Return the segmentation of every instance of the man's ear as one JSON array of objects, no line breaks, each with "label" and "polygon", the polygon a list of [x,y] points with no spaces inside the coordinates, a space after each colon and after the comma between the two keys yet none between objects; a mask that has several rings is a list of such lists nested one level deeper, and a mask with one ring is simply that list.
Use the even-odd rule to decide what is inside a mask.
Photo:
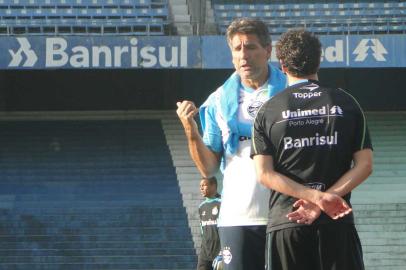
[{"label": "man's ear", "polygon": [[284,64],[282,60],[279,60],[280,65],[282,72],[287,73],[287,68]]},{"label": "man's ear", "polygon": [[272,54],[272,45],[270,45],[266,47],[267,54],[268,60],[269,61],[270,61]]}]

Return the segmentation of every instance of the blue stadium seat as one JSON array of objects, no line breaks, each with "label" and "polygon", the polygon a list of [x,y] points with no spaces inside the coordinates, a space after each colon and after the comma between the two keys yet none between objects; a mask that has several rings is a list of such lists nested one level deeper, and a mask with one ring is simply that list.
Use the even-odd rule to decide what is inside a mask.
[{"label": "blue stadium seat", "polygon": [[257,6],[258,5],[246,4],[243,9],[251,11],[256,11],[254,12],[260,11]]},{"label": "blue stadium seat", "polygon": [[303,3],[305,4],[301,3],[293,3],[289,5],[289,9],[293,11],[301,11],[307,8],[311,8],[307,5],[309,4]]},{"label": "blue stadium seat", "polygon": [[133,18],[137,17],[137,13],[138,14],[135,9],[129,8],[125,9],[121,9],[121,14],[123,17],[124,18]]},{"label": "blue stadium seat", "polygon": [[290,5],[288,4],[273,4],[272,7],[273,5],[273,9],[281,11],[287,11],[291,10]]},{"label": "blue stadium seat", "polygon": [[226,19],[232,18],[231,12],[223,11],[217,11],[216,13],[216,17],[222,20],[228,20]]},{"label": "blue stadium seat", "polygon": [[288,10],[281,10],[279,13],[279,17],[284,18],[291,18],[293,15],[292,11]]},{"label": "blue stadium seat", "polygon": [[239,10],[243,10],[244,5],[243,7],[243,5],[235,4],[230,6],[231,10],[234,10],[238,11]]},{"label": "blue stadium seat", "polygon": [[364,2],[356,2],[354,3],[343,3],[344,7],[344,9],[349,9],[347,10],[356,9],[367,9],[368,7],[368,3]]},{"label": "blue stadium seat", "polygon": [[12,9],[0,9],[0,15],[1,17],[16,18],[21,17],[21,10],[19,9],[14,9],[10,8]]},{"label": "blue stadium seat", "polygon": [[299,18],[305,16],[305,12],[301,10],[292,10],[294,11],[290,11],[291,16],[292,18],[296,18],[301,19]]},{"label": "blue stadium seat", "polygon": [[392,24],[390,23],[388,27],[388,30],[391,32],[396,33],[403,32],[404,30],[404,28],[402,24]]},{"label": "blue stadium seat", "polygon": [[378,32],[387,33],[388,33],[389,29],[388,22],[384,22],[386,23],[376,23],[374,26],[374,30]]},{"label": "blue stadium seat", "polygon": [[272,9],[271,10],[271,5],[267,4],[256,4],[258,10],[267,11],[271,11]]},{"label": "blue stadium seat", "polygon": [[358,25],[358,29],[359,33],[369,33],[373,32],[374,29],[372,23],[368,22],[370,23],[361,23]]},{"label": "blue stadium seat", "polygon": [[265,20],[269,19],[273,19],[278,18],[279,14],[279,12],[275,11],[266,11],[262,12],[262,15]]},{"label": "blue stadium seat", "polygon": [[345,3],[329,3],[331,9],[344,10],[346,8],[350,8],[345,6],[347,4]]},{"label": "blue stadium seat", "polygon": [[213,7],[215,11],[221,11],[226,9],[226,6],[224,5],[216,4],[215,3]]},{"label": "blue stadium seat", "polygon": [[345,16],[348,17],[364,16],[368,15],[365,12],[365,11],[358,9],[350,9],[345,11]]}]

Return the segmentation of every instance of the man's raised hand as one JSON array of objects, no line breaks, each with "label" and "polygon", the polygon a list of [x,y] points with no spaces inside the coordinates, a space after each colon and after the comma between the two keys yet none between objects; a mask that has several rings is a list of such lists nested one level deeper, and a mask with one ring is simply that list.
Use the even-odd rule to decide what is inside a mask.
[{"label": "man's raised hand", "polygon": [[198,131],[197,123],[194,119],[194,117],[199,111],[198,109],[192,101],[184,100],[184,101],[176,103],[177,107],[177,108],[176,112],[184,128],[187,137],[190,138],[194,137]]}]

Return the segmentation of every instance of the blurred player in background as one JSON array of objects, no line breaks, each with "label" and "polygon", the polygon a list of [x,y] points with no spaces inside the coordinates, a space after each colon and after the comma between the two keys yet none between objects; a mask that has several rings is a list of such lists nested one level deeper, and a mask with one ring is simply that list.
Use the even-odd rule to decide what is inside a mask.
[{"label": "blurred player in background", "polygon": [[213,260],[219,255],[220,249],[220,241],[218,233],[217,220],[218,219],[221,202],[220,196],[217,191],[217,180],[214,176],[209,178],[202,178],[200,182],[200,187],[201,195],[206,199],[199,205],[199,216],[202,236],[201,249],[198,258],[197,270],[212,270]]}]

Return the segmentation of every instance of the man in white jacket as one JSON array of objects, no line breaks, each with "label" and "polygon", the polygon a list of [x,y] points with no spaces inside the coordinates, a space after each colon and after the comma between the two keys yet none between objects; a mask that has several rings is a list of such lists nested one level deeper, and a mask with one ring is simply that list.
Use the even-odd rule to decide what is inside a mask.
[{"label": "man in white jacket", "polygon": [[272,47],[271,40],[267,27],[262,21],[246,18],[241,18],[233,21],[227,29],[227,41],[231,51],[235,72],[227,79],[225,83],[209,96],[200,109],[200,117],[203,133],[203,138],[200,134],[194,117],[199,111],[193,102],[186,100],[177,103],[177,113],[183,125],[188,141],[191,156],[200,172],[205,177],[212,177],[221,167],[223,174],[222,205],[218,222],[222,253],[225,270],[264,270],[266,229],[268,210],[269,191],[257,182],[253,161],[250,158],[251,136],[252,125],[257,112],[261,105],[286,87],[286,77],[280,70],[269,64]]}]

